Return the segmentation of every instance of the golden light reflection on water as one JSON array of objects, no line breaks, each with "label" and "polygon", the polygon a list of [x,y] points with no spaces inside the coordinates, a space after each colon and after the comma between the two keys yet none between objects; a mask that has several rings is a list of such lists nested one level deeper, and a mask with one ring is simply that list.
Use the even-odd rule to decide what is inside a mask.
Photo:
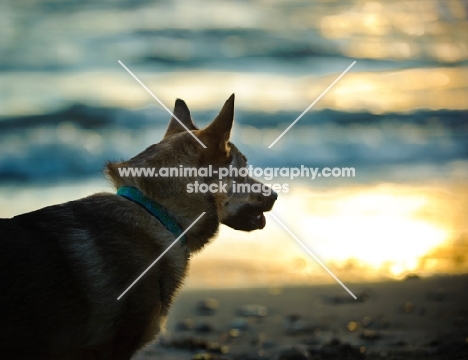
[{"label": "golden light reflection on water", "polygon": [[[425,254],[428,250],[445,243],[450,237],[449,231],[444,224],[432,223],[417,213],[431,206],[431,200],[427,194],[402,194],[392,188],[382,189],[361,190],[332,199],[319,199],[318,204],[306,207],[309,211],[309,219],[302,220],[302,231],[313,235],[318,241],[313,241],[323,254],[336,264],[342,264],[351,259],[355,259],[361,264],[377,269],[386,264],[391,264],[390,270],[393,275],[399,275],[403,272],[417,270],[417,259]],[[329,207],[327,213],[322,210],[323,206]],[[310,200],[315,200],[313,195]]]},{"label": "golden light reflection on water", "polygon": [[[465,258],[468,242],[465,214],[468,207],[468,189],[460,187],[452,192],[442,187],[430,188],[414,186],[388,185],[350,188],[342,190],[323,189],[319,191],[302,188],[282,197],[276,205],[275,213],[334,273],[345,281],[380,280],[386,278],[401,278],[413,272],[423,276],[441,272],[455,273],[468,271],[468,263]],[[223,228],[220,237],[201,254],[194,259],[189,284],[196,286],[219,286],[290,285],[308,284],[334,281],[295,242],[270,216],[265,230],[247,234]]]},{"label": "golden light reflection on water", "polygon": [[420,1],[380,2],[375,1],[359,2],[353,7],[336,13],[323,16],[320,20],[318,29],[327,39],[344,39],[348,40],[343,46],[343,50],[349,57],[381,59],[385,58],[404,59],[422,57],[427,57],[448,63],[462,61],[468,58],[467,36],[468,32],[467,10],[462,1],[456,0],[437,2],[422,0]]},{"label": "golden light reflection on water", "polygon": [[[234,72],[188,71],[166,74],[145,73],[141,75],[148,87],[154,90],[165,104],[172,104],[175,98],[187,99],[192,110],[198,110],[218,108],[228,95],[234,92],[238,95],[236,102],[238,108],[270,113],[280,111],[295,111],[299,113],[319,96],[336,78],[337,73],[321,76],[313,75],[315,69],[311,69],[311,74],[307,76],[266,74]],[[468,109],[468,66],[455,68],[445,68],[413,69],[373,72],[357,72],[351,71],[315,105],[314,109],[328,108],[346,111],[369,111],[374,113],[393,112],[404,112],[422,108],[429,109]],[[37,73],[26,75],[0,75],[0,91],[2,86],[10,88],[11,94],[15,94],[15,99],[0,99],[4,114],[22,114],[37,111],[35,105],[29,108],[24,105],[33,96],[29,91],[54,98],[53,91],[60,91],[62,98],[100,106],[119,107],[131,107],[154,106],[154,100],[131,78],[125,74],[108,73],[104,74],[88,73],[79,75],[65,74],[58,75]],[[45,99],[40,105],[43,112],[48,103]]]},{"label": "golden light reflection on water", "polygon": [[343,110],[351,108],[358,110],[366,109],[374,113],[393,112],[404,112],[409,110],[422,108],[435,110],[440,109],[465,109],[467,105],[466,99],[468,95],[468,91],[466,79],[468,79],[468,68],[453,69],[441,68],[434,69],[413,69],[380,73],[350,74],[342,80],[341,85],[335,88],[329,101],[333,101],[332,106]]}]

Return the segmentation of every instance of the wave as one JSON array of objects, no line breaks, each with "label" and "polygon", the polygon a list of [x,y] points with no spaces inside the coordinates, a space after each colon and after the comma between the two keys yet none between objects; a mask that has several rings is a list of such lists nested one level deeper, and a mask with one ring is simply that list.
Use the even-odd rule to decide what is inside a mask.
[{"label": "wave", "polygon": [[[329,110],[311,112],[282,137],[278,144],[267,151],[267,147],[298,115],[293,112],[280,112],[271,114],[239,110],[236,114],[236,123],[233,139],[256,166],[356,166],[365,172],[378,169],[384,171],[396,166],[441,166],[448,163],[468,158],[468,126],[466,122],[468,111],[443,110],[439,111],[422,110],[411,113],[377,115],[369,113],[351,113]],[[0,182],[39,182],[62,181],[73,178],[100,176],[105,161],[131,157],[162,138],[170,116],[164,110],[152,108],[133,110],[94,107],[78,104],[54,113],[3,119],[0,123]],[[194,112],[194,119],[212,119],[217,113],[213,111]]]}]

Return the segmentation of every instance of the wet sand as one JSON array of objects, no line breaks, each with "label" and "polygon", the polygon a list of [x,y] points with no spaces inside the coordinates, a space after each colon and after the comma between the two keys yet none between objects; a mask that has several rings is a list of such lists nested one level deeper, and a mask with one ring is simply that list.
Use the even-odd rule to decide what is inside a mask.
[{"label": "wet sand", "polygon": [[220,290],[214,289],[186,290],[179,295],[169,316],[166,333],[136,356],[137,360],[165,359],[169,360],[196,359],[208,360],[213,359],[237,360],[266,359],[272,360],[335,359],[468,359],[468,275],[458,276],[440,276],[428,278],[411,277],[405,280],[362,284],[349,284],[349,288],[359,297],[356,301],[337,284],[295,288],[245,289]]}]

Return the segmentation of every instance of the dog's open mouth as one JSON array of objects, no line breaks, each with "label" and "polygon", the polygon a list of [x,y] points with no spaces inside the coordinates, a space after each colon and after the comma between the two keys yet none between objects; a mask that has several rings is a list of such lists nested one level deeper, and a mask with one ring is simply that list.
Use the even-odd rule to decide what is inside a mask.
[{"label": "dog's open mouth", "polygon": [[255,208],[247,205],[239,209],[236,214],[222,221],[226,225],[236,230],[251,231],[264,228],[266,224],[266,219],[263,211],[267,211],[270,209],[263,209],[256,207]]}]

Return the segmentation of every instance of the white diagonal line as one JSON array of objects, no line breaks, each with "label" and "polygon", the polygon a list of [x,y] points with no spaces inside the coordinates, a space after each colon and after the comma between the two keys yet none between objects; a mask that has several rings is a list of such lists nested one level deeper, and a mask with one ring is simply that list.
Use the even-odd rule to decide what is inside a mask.
[{"label": "white diagonal line", "polygon": [[207,148],[200,139],[191,132],[173,113],[173,112],[162,103],[159,98],[154,95],[149,89],[149,88],[140,81],[141,80],[119,60],[118,61],[118,62],[135,80],[153,97],[170,115],[179,122],[182,127],[190,134],[205,148]]},{"label": "white diagonal line", "polygon": [[155,265],[178,241],[178,240],[184,236],[186,232],[196,224],[202,216],[204,216],[206,212],[202,212],[199,217],[189,226],[187,228],[180,236],[176,238],[170,246],[142,273],[116,300],[120,300],[137,282]]},{"label": "white diagonal line", "polygon": [[343,288],[356,300],[357,298],[336,276],[331,272],[325,264],[323,264],[321,260],[317,258],[317,256],[308,249],[303,242],[298,239],[273,213],[270,212],[269,215],[271,216],[294,238],[304,250],[308,253],[326,270]]},{"label": "white diagonal line", "polygon": [[336,80],[325,89],[320,96],[301,113],[292,124],[290,124],[286,130],[284,130],[282,134],[267,147],[270,148],[274,146],[276,142],[280,140],[283,135],[290,130],[290,128],[296,124],[317,102],[339,81],[351,68],[356,62],[357,61],[353,61],[353,63],[343,72],[341,74]]}]

